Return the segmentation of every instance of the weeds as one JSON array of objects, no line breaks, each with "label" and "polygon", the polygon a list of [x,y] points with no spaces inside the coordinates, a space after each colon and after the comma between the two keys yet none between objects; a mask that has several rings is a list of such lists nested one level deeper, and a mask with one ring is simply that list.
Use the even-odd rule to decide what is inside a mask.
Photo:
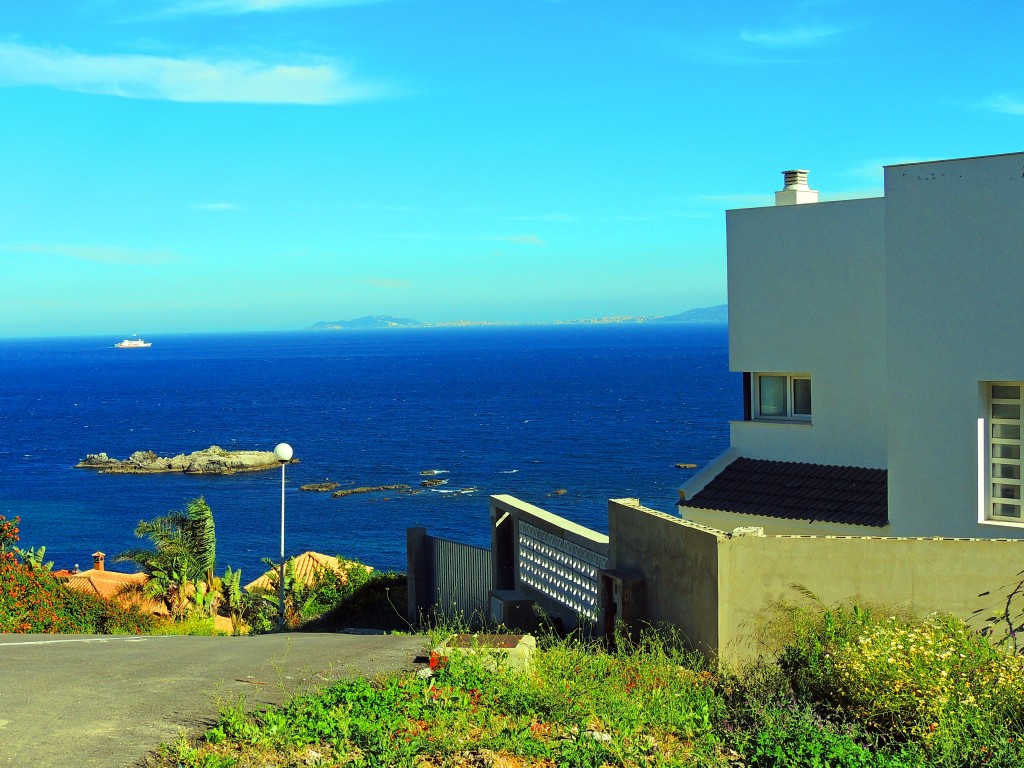
[{"label": "weeds", "polygon": [[[688,651],[673,634],[649,630],[636,641],[620,636],[610,646],[578,636],[543,636],[527,673],[515,671],[481,649],[457,650],[438,645],[419,674],[340,683],[281,707],[247,714],[240,705],[225,708],[218,723],[198,746],[182,742],[167,749],[165,765],[192,768],[308,765],[485,768],[500,766],[531,768],[661,768],[671,766],[731,766],[747,768],[1007,768],[1024,765],[1024,668],[1021,661],[950,617],[913,618],[879,606],[825,606],[806,594],[798,604],[780,603],[765,621],[763,640],[776,654],[741,669],[718,668]],[[438,641],[466,627],[435,627]]]}]

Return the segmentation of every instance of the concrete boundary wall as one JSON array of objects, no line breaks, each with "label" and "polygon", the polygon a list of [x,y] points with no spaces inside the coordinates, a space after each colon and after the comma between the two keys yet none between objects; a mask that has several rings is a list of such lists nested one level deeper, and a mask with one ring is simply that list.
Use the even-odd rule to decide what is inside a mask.
[{"label": "concrete boundary wall", "polygon": [[695,648],[733,663],[756,655],[755,625],[772,603],[781,599],[800,600],[791,585],[797,584],[815,594],[825,605],[850,599],[905,607],[920,615],[936,611],[952,614],[977,626],[1000,606],[1024,569],[1024,542],[1016,540],[810,536],[769,536],[723,532],[642,507],[636,500],[609,501],[610,567],[631,571],[646,580],[648,622],[667,622],[680,628]]},{"label": "concrete boundary wall", "polygon": [[651,624],[667,623],[679,629],[692,646],[709,655],[715,655],[719,647],[719,599],[718,546],[726,534],[642,506],[634,499],[609,500],[609,567],[633,573],[643,579],[645,587],[645,620]]}]

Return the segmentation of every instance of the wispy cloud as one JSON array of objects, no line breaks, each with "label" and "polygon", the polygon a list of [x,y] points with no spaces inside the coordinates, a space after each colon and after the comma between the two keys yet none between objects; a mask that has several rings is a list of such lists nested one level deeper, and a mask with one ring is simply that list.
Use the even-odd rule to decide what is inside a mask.
[{"label": "wispy cloud", "polygon": [[769,48],[804,48],[818,45],[842,32],[840,28],[832,26],[803,26],[786,29],[770,30],[741,30],[740,39],[745,42]]},{"label": "wispy cloud", "polygon": [[575,217],[566,214],[556,213],[548,213],[550,214],[529,215],[511,216],[507,217],[507,221],[524,222],[564,223],[572,223],[576,221]]},{"label": "wispy cloud", "polygon": [[979,106],[984,109],[1004,114],[1017,115],[1024,115],[1024,98],[1014,94],[999,94],[981,103]]},{"label": "wispy cloud", "polygon": [[509,244],[535,246],[542,246],[546,243],[535,234],[522,234],[520,235],[496,236],[480,236],[471,239],[482,241],[507,243]]},{"label": "wispy cloud", "polygon": [[682,54],[695,63],[717,66],[746,67],[783,64],[801,63],[797,60],[784,60],[776,56],[752,55],[746,52],[739,52],[728,47],[693,46],[680,49]]},{"label": "wispy cloud", "polygon": [[199,203],[192,206],[195,210],[210,211],[229,211],[240,210],[241,206],[228,202],[215,202],[213,203]]},{"label": "wispy cloud", "polygon": [[447,236],[430,233],[405,233],[389,235],[391,237],[409,240],[440,241],[459,241],[492,242],[531,246],[543,246],[547,243],[535,234],[465,236]]},{"label": "wispy cloud", "polygon": [[367,100],[387,95],[381,86],[358,81],[336,61],[324,59],[306,59],[303,63],[276,64],[246,59],[212,61],[195,58],[174,58],[143,55],[93,55],[62,48],[31,47],[14,43],[0,43],[0,87],[42,86],[83,93],[139,99],[156,99],[183,102],[206,102],[323,105]]},{"label": "wispy cloud", "polygon": [[180,0],[167,6],[164,12],[170,14],[242,15],[252,13],[264,13],[294,10],[363,5],[385,2],[387,0]]},{"label": "wispy cloud", "polygon": [[930,158],[903,156],[892,156],[894,157],[868,159],[861,163],[846,170],[845,175],[852,178],[864,181],[877,183],[880,190],[884,175],[884,165],[895,165],[925,161]]},{"label": "wispy cloud", "polygon": [[44,256],[65,258],[86,261],[121,264],[164,264],[176,261],[177,257],[169,251],[156,251],[135,249],[112,246],[85,246],[56,244],[22,243],[20,244],[0,244],[0,254],[12,256]]}]

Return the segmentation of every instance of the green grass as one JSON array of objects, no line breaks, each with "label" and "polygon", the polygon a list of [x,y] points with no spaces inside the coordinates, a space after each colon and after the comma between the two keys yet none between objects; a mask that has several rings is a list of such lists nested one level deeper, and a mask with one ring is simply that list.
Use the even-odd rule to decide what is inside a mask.
[{"label": "green grass", "polygon": [[495,667],[487,654],[455,654],[431,657],[432,676],[405,675],[337,684],[278,708],[247,712],[241,704],[223,709],[219,722],[197,743],[180,742],[166,747],[160,765],[190,768],[254,768],[258,766],[395,766],[497,768],[724,766],[755,768],[966,768],[1024,766],[1024,665],[954,619],[933,616],[922,619],[858,606],[823,607],[813,602],[797,606],[780,604],[764,627],[764,638],[777,657],[739,669],[716,667],[682,648],[677,639],[649,632],[636,644],[621,639],[615,650],[578,638],[543,637],[529,673]]}]

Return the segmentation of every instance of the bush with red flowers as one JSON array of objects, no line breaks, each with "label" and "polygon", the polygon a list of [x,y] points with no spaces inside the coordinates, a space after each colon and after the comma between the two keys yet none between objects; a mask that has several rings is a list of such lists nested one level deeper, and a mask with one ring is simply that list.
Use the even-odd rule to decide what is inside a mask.
[{"label": "bush with red flowers", "polygon": [[14,549],[19,539],[19,518],[7,519],[0,515],[0,633],[55,633],[78,634],[139,633],[151,630],[153,623],[151,618],[137,611],[98,597],[69,589],[47,570],[20,561]]}]

